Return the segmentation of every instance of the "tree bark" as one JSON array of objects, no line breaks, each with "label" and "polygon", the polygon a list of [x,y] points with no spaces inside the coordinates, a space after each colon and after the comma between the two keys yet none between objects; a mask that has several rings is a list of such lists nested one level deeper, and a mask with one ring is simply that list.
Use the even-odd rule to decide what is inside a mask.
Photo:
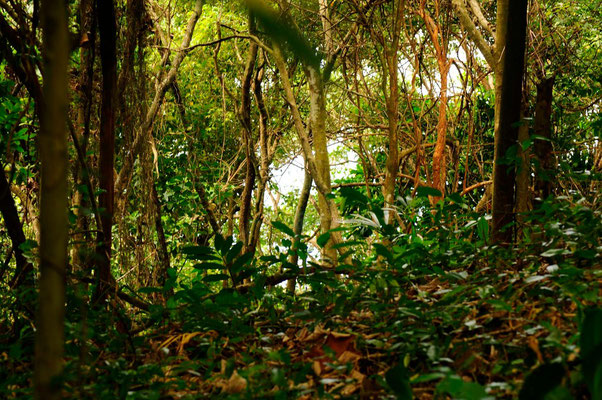
[{"label": "tree bark", "polygon": [[[157,268],[156,281],[160,287],[164,287],[168,277],[168,271],[170,267],[170,260],[168,248],[162,221],[161,205],[156,188],[155,182],[151,182],[152,200],[152,205],[155,222],[155,227],[157,234],[159,261],[159,267]],[[172,289],[171,289],[163,293],[164,300],[174,294]]]},{"label": "tree bark", "polygon": [[262,83],[265,72],[265,63],[257,69],[253,86],[254,95],[259,113],[259,143],[261,159],[259,163],[258,182],[256,191],[255,212],[250,230],[250,241],[248,251],[256,251],[259,242],[264,213],[264,203],[265,193],[269,177],[269,170],[280,136],[276,133],[268,133],[269,116],[263,98],[262,87]]},{"label": "tree bark", "polygon": [[[298,262],[298,251],[301,240],[301,236],[303,231],[304,218],[310,195],[313,180],[310,172],[306,165],[303,186],[300,195],[295,214],[293,230],[295,236],[292,248],[293,254],[289,257],[288,262],[296,266]],[[296,284],[296,278],[291,278],[287,283],[287,289],[290,293],[294,293]]]},{"label": "tree bark", "polygon": [[[94,4],[94,0],[82,0],[79,5],[80,19],[80,29],[82,37],[82,43],[79,53],[80,58],[79,79],[79,103],[77,111],[77,119],[76,128],[78,132],[76,139],[81,147],[81,152],[85,156],[90,130],[90,126],[92,99],[92,86],[94,74],[95,46],[96,34]],[[87,265],[86,249],[82,246],[85,241],[86,236],[83,232],[88,231],[89,221],[82,211],[88,203],[86,197],[78,187],[85,186],[89,178],[86,174],[88,170],[81,165],[85,160],[74,164],[74,180],[77,184],[72,196],[72,203],[73,211],[76,217],[75,231],[72,236],[73,244],[71,251],[71,265],[75,268],[82,268]],[[94,196],[93,192],[88,195]]]},{"label": "tree bark", "polygon": [[[320,74],[315,68],[306,67],[306,75],[310,89],[310,122],[316,154],[312,151],[310,137],[302,120],[294,95],[282,53],[278,45],[274,43],[273,53],[277,68],[280,74],[282,85],[293,116],[294,126],[300,140],[306,163],[318,190],[320,198],[319,210],[321,222],[321,228],[323,232],[336,227],[339,219],[338,210],[331,198],[330,172],[326,142],[325,120],[326,114],[323,89]],[[329,243],[342,243],[342,238],[340,232],[336,231],[331,233]],[[332,262],[336,262],[332,250],[332,244],[327,244],[326,257]],[[316,160],[321,157],[320,163]]]},{"label": "tree bark", "polygon": [[[493,224],[492,236],[494,241],[501,244],[509,244],[513,242],[514,232],[512,225],[515,221],[514,205],[515,197],[516,169],[513,161],[503,164],[503,159],[509,155],[508,150],[512,147],[517,145],[518,131],[520,122],[525,49],[527,0],[518,0],[507,4],[507,16],[505,26],[498,26],[498,31],[505,31],[505,46],[503,61],[499,117],[499,128],[496,132],[495,139],[495,149],[492,210]],[[504,11],[498,9],[498,15]]]},{"label": "tree bark", "polygon": [[517,155],[520,162],[517,173],[516,180],[516,193],[515,210],[517,214],[517,234],[520,234],[525,219],[521,217],[531,208],[531,192],[530,190],[531,176],[530,162],[531,152],[530,148],[523,149],[521,144],[529,139],[529,126],[524,119],[526,115],[528,107],[524,100],[521,109],[521,121],[525,121],[520,126],[518,132],[518,140]]},{"label": "tree bark", "polygon": [[535,110],[535,124],[534,131],[536,136],[534,146],[535,157],[538,165],[537,166],[535,182],[535,196],[543,201],[553,193],[553,181],[556,168],[551,139],[552,139],[552,128],[551,121],[552,111],[553,89],[555,77],[542,79],[537,85],[537,94]]},{"label": "tree bark", "polygon": [[441,196],[436,196],[430,197],[431,204],[435,204],[444,196],[447,172],[446,152],[447,116],[447,98],[448,76],[450,65],[447,54],[447,40],[441,27],[429,13],[424,9],[424,2],[418,12],[424,21],[434,47],[440,76],[440,84],[439,111],[437,126],[437,137],[432,162],[432,167],[431,186],[441,192]]},{"label": "tree bark", "polygon": [[69,46],[66,3],[61,0],[42,0],[40,9],[43,43],[42,53],[44,61],[43,76],[43,100],[40,110],[39,152],[41,165],[41,194],[40,217],[41,226],[39,300],[36,331],[34,383],[34,392],[37,399],[52,400],[61,398],[61,388],[56,381],[62,370],[63,340],[64,334],[65,274],[67,259],[68,222],[67,217],[67,150],[66,117],[68,105],[67,87],[68,83],[67,66],[68,68]]},{"label": "tree bark", "polygon": [[[385,176],[382,191],[386,207],[392,207],[395,202],[396,179],[400,163],[398,138],[397,134],[398,128],[399,112],[398,108],[399,104],[398,61],[398,55],[401,29],[403,18],[404,1],[395,1],[392,38],[390,47],[383,50],[385,54],[386,68],[388,75],[389,88],[388,93],[384,93],[386,101],[388,124],[388,151],[386,163]],[[389,223],[391,210],[386,213],[386,222]]]},{"label": "tree bark", "polygon": [[115,12],[113,0],[97,0],[96,7],[98,25],[100,36],[100,51],[103,81],[102,86],[102,97],[100,127],[99,160],[99,187],[102,191],[99,197],[99,204],[101,215],[101,222],[102,226],[97,238],[97,260],[95,272],[97,283],[96,291],[93,297],[93,302],[99,302],[105,299],[108,291],[111,274],[110,268],[114,195],[114,154],[115,132],[115,116],[117,73],[116,46],[116,27]]},{"label": "tree bark", "polygon": [[19,287],[22,283],[27,283],[28,286],[33,286],[33,265],[27,261],[20,247],[26,240],[26,239],[14,200],[11,195],[9,183],[3,169],[0,174],[0,211],[4,220],[5,225],[12,244],[13,253],[15,257],[16,267],[15,273],[10,285],[11,288]]},{"label": "tree bark", "polygon": [[[252,136],[251,117],[251,83],[253,76],[257,56],[258,46],[254,41],[250,41],[244,72],[242,77],[241,94],[241,104],[239,112],[239,117],[243,126],[242,133],[242,139],[245,150],[245,163],[246,169],[243,192],[241,198],[239,216],[239,239],[243,243],[245,253],[248,249],[250,240],[249,229],[249,223],[252,201],[252,195],[255,183],[255,163],[254,144]],[[252,14],[250,12],[249,17],[249,32],[255,33],[255,22]]]}]

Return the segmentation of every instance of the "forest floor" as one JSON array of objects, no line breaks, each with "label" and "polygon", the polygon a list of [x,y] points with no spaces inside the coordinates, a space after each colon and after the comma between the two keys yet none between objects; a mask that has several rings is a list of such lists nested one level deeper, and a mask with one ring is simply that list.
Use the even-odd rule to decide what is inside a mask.
[{"label": "forest floor", "polygon": [[[589,390],[596,390],[595,375],[602,372],[602,263],[600,257],[601,220],[587,208],[557,208],[564,213],[544,226],[545,238],[508,248],[487,245],[487,221],[482,218],[443,224],[437,214],[424,214],[433,218],[420,233],[396,234],[392,247],[360,240],[347,242],[355,263],[335,270],[315,265],[297,273],[298,292],[293,295],[274,283],[274,273],[294,274],[286,263],[290,252],[254,258],[240,252],[240,244],[217,238],[213,247],[191,246],[180,250],[190,262],[190,271],[173,271],[165,287],[176,292],[163,304],[158,293],[166,288],[140,288],[129,293],[147,305],[143,310],[114,299],[101,309],[90,308],[74,280],[68,285],[65,342],[64,397],[78,399],[314,399],[488,399],[590,399]],[[0,341],[0,392],[0,399],[31,399],[34,331],[31,320],[16,331],[18,341]],[[4,296],[0,307],[7,315],[15,300]],[[431,228],[435,226],[457,226],[456,230]]]},{"label": "forest floor", "polygon": [[[160,366],[162,373],[152,379],[161,389],[161,398],[394,398],[403,398],[404,382],[408,380],[417,399],[448,398],[480,399],[489,398],[516,398],[526,373],[537,366],[556,360],[563,360],[569,365],[578,358],[578,348],[575,344],[577,329],[577,304],[559,295],[559,290],[546,274],[529,276],[511,270],[492,281],[492,270],[475,273],[461,285],[438,277],[415,284],[402,295],[395,295],[387,303],[358,302],[351,307],[337,307],[334,303],[320,306],[313,312],[304,310],[274,319],[274,310],[259,310],[246,317],[253,333],[229,336],[214,330],[190,330],[177,323],[145,333],[143,357],[136,364]],[[589,273],[587,286],[600,288],[601,278]],[[487,294],[504,293],[499,298]]]},{"label": "forest floor", "polygon": [[[567,369],[580,357],[577,342],[579,305],[565,296],[543,266],[538,273],[518,271],[497,272],[486,268],[469,274],[446,274],[447,278],[426,276],[391,297],[367,299],[354,292],[345,293],[349,297],[320,305],[307,293],[297,295],[290,304],[269,309],[261,305],[238,316],[238,320],[222,321],[229,329],[193,329],[187,321],[164,320],[136,333],[134,328],[126,329],[115,316],[107,316],[109,327],[92,326],[84,358],[80,341],[75,338],[67,342],[68,359],[65,378],[66,398],[187,399],[222,398],[403,398],[409,386],[415,398],[502,399],[516,398],[526,374],[537,366],[561,360]],[[31,363],[3,352],[0,356],[7,370],[30,377]],[[8,383],[9,398],[26,398],[30,393],[24,380],[13,376]],[[593,270],[584,274],[579,286],[593,289],[598,296],[602,281],[600,272]],[[588,398],[582,387],[573,393],[574,398]]]}]

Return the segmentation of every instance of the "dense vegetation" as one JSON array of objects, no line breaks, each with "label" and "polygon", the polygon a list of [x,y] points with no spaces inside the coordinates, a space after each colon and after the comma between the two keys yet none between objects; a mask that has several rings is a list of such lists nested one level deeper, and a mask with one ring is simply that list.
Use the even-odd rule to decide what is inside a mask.
[{"label": "dense vegetation", "polygon": [[174,2],[162,0],[0,0],[0,249],[0,398],[183,399],[209,398],[602,399],[602,112],[602,18],[600,1],[482,0],[189,0]]}]

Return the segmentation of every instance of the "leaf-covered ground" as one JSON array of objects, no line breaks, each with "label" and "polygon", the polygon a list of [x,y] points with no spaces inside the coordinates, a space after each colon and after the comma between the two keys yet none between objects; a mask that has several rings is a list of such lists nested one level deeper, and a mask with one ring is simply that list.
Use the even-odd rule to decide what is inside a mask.
[{"label": "leaf-covered ground", "polygon": [[[220,239],[211,247],[190,247],[183,251],[194,265],[191,281],[175,285],[175,295],[164,305],[153,305],[144,313],[115,299],[103,310],[89,309],[73,283],[67,303],[65,397],[102,399],[309,398],[490,399],[588,399],[596,378],[590,370],[602,362],[597,349],[602,348],[602,312],[591,318],[589,332],[583,333],[584,319],[588,311],[600,306],[602,275],[599,214],[588,209],[567,204],[550,204],[544,224],[534,214],[531,229],[519,245],[509,248],[488,245],[486,227],[481,218],[466,215],[464,221],[452,212],[455,206],[452,201],[437,212],[425,214],[406,232],[378,230],[379,240],[350,241],[352,265],[341,265],[337,270],[308,266],[305,272],[285,265],[292,241],[282,238],[282,256],[254,258],[239,256],[236,243]],[[2,345],[0,378],[6,382],[0,397],[20,399],[30,396],[32,327],[29,323],[20,329],[20,341]],[[270,286],[279,270],[298,277],[298,292],[293,296],[281,285]],[[221,274],[240,284],[237,288],[222,288],[222,282],[211,282]],[[345,232],[352,240],[358,231]],[[522,384],[531,373],[529,386]],[[254,284],[244,283],[249,276]]]}]

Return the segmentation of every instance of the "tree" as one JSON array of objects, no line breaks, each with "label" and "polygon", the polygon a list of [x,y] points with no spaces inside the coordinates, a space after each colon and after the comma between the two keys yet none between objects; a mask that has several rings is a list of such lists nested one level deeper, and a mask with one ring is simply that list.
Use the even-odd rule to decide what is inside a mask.
[{"label": "tree", "polygon": [[65,275],[67,259],[67,240],[68,236],[67,213],[67,158],[66,117],[68,104],[67,87],[67,71],[69,46],[67,26],[67,16],[65,3],[60,0],[42,0],[40,10],[43,44],[42,54],[44,59],[43,80],[43,99],[41,107],[40,120],[39,150],[41,166],[41,191],[40,222],[41,230],[39,291],[35,359],[34,385],[36,398],[47,400],[62,398],[59,376],[62,370],[63,337],[64,333]]},{"label": "tree", "polygon": [[116,26],[114,5],[113,0],[97,0],[96,5],[97,18],[100,37],[100,51],[103,81],[102,86],[102,102],[101,107],[99,153],[99,187],[102,192],[99,197],[99,205],[101,209],[101,228],[98,235],[96,273],[97,286],[93,301],[97,303],[104,300],[108,292],[111,274],[110,266],[114,201],[114,176],[115,130],[116,97],[117,79],[116,36]]},{"label": "tree", "polygon": [[[515,214],[514,210],[516,173],[515,162],[510,149],[517,150],[522,98],[522,87],[524,67],[527,4],[527,0],[517,2],[502,4],[506,8],[498,9],[498,26],[498,35],[505,38],[504,58],[501,76],[501,89],[499,105],[499,127],[495,134],[495,147],[492,212],[493,222],[492,236],[497,243],[512,243],[514,238],[514,230],[511,225],[515,222]],[[505,14],[505,19],[499,16]]]}]

